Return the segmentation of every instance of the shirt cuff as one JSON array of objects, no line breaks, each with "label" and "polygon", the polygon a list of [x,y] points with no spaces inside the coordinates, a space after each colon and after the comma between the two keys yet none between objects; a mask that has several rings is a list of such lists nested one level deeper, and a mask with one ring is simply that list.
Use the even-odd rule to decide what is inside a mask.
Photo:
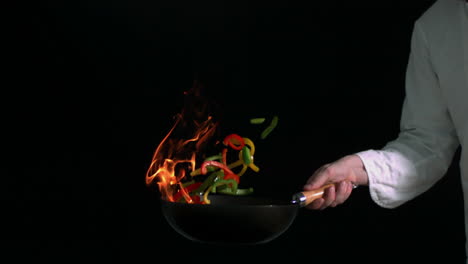
[{"label": "shirt cuff", "polygon": [[388,201],[387,195],[382,195],[386,192],[384,186],[381,182],[383,175],[381,167],[377,165],[380,158],[379,157],[380,155],[378,151],[374,150],[368,150],[355,153],[362,161],[365,169],[367,173],[368,177],[369,192],[372,199],[375,203],[384,208],[392,208],[397,207]]}]

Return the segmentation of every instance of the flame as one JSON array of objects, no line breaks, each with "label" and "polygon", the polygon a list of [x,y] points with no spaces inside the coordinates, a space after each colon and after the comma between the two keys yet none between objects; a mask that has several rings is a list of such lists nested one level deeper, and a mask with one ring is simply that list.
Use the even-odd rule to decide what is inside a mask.
[{"label": "flame", "polygon": [[[168,133],[159,144],[154,153],[149,167],[146,174],[146,186],[152,186],[157,183],[162,199],[170,201],[174,201],[174,196],[176,192],[181,192],[186,201],[190,204],[194,202],[185,189],[182,184],[189,176],[191,171],[195,170],[197,160],[201,160],[210,139],[212,139],[217,127],[217,123],[213,121],[212,116],[208,116],[203,120],[187,120],[187,109],[184,109],[184,113],[176,115],[174,124]],[[179,128],[184,134],[188,134],[187,137],[180,137],[174,132]],[[203,111],[197,111],[198,116]],[[190,94],[185,91],[185,95]],[[199,96],[198,91],[195,95]]]}]

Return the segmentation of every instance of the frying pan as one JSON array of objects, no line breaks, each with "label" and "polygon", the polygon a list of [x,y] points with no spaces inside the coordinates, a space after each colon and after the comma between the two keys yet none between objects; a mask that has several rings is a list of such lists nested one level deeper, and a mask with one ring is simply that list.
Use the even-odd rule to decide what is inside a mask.
[{"label": "frying pan", "polygon": [[333,184],[328,184],[316,190],[299,192],[293,195],[291,201],[286,201],[278,199],[249,196],[234,196],[218,194],[214,194],[210,195],[211,204],[191,204],[161,200],[162,212],[170,226],[183,236],[193,241],[211,244],[257,244],[266,243],[276,238],[285,232],[293,222],[300,208],[323,196],[324,190]]}]

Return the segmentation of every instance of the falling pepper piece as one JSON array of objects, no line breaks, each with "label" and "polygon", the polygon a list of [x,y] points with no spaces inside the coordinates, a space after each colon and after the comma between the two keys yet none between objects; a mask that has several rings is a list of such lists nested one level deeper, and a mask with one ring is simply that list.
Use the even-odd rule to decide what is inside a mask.
[{"label": "falling pepper piece", "polygon": [[[206,158],[205,161],[214,160],[220,160],[222,161],[224,156],[221,154],[217,154],[219,155],[214,155]],[[196,176],[201,174],[201,169],[199,168],[195,170],[193,170],[190,174],[190,176]],[[208,167],[208,171],[214,171],[214,168],[210,167],[209,169]]]},{"label": "falling pepper piece", "polygon": [[265,128],[263,132],[261,134],[261,139],[265,139],[273,130],[277,125],[278,121],[278,116],[275,115],[272,120],[269,126]]},{"label": "falling pepper piece", "polygon": [[202,183],[200,182],[195,182],[187,186],[181,186],[181,188],[175,193],[173,197],[174,201],[178,201],[183,197],[190,197],[189,194],[191,192],[199,187]]},{"label": "falling pepper piece", "polygon": [[213,186],[212,186],[206,190],[203,196],[203,202],[207,204],[210,204],[211,202],[208,198],[208,194],[211,192],[216,192],[216,187],[223,185],[230,185],[233,190],[236,191],[237,191],[237,187],[238,185],[236,181],[232,179],[228,179],[228,180],[223,179],[213,184]]},{"label": "falling pepper piece", "polygon": [[[239,159],[242,163],[243,168],[241,170],[237,175],[241,176],[246,172],[247,168],[251,168],[253,171],[257,172],[260,170],[259,167],[254,164],[255,145],[251,139],[244,137],[244,141],[246,146],[239,152]],[[247,150],[244,149],[249,149],[246,151],[250,152],[248,153],[243,152]]]},{"label": "falling pepper piece", "polygon": [[225,179],[229,177],[230,178],[234,179],[238,184],[239,182],[239,178],[232,170],[228,168],[226,164],[216,161],[212,160],[214,161],[204,161],[201,166],[201,172],[202,174],[206,174],[208,172],[207,169],[208,166],[214,166],[219,168],[223,170],[225,175],[224,177]]},{"label": "falling pepper piece", "polygon": [[249,147],[245,146],[244,146],[241,151],[242,154],[241,154],[243,161],[245,165],[248,165],[252,163],[252,157]]},{"label": "falling pepper piece", "polygon": [[224,138],[223,143],[225,146],[229,146],[233,149],[237,150],[241,150],[244,146],[245,144],[243,138],[237,134],[229,134]]},{"label": "falling pepper piece", "polygon": [[263,122],[267,119],[265,118],[252,118],[251,120],[250,118],[250,123],[253,124],[260,124],[265,123]]}]

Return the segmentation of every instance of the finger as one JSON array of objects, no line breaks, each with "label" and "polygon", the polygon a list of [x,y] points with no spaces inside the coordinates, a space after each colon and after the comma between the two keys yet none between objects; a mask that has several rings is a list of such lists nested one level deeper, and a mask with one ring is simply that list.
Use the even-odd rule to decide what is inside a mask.
[{"label": "finger", "polygon": [[317,199],[306,206],[307,209],[311,209],[316,210],[320,209],[323,203],[324,203],[324,199],[323,198],[319,198]]},{"label": "finger", "polygon": [[343,195],[344,199],[343,202],[347,200],[350,196],[353,189],[353,184],[350,182],[346,181],[346,189]]},{"label": "finger", "polygon": [[335,201],[336,197],[335,189],[335,185],[331,185],[331,186],[324,190],[323,198],[324,200],[323,204],[322,204],[320,209],[324,209],[328,207]]},{"label": "finger", "polygon": [[341,204],[346,200],[349,195],[348,193],[349,191],[349,186],[348,181],[343,181],[337,184],[336,198],[335,201],[337,205],[340,204]]},{"label": "finger", "polygon": [[348,186],[347,195],[346,199],[348,199],[355,187],[355,186],[352,182],[348,182]]}]

